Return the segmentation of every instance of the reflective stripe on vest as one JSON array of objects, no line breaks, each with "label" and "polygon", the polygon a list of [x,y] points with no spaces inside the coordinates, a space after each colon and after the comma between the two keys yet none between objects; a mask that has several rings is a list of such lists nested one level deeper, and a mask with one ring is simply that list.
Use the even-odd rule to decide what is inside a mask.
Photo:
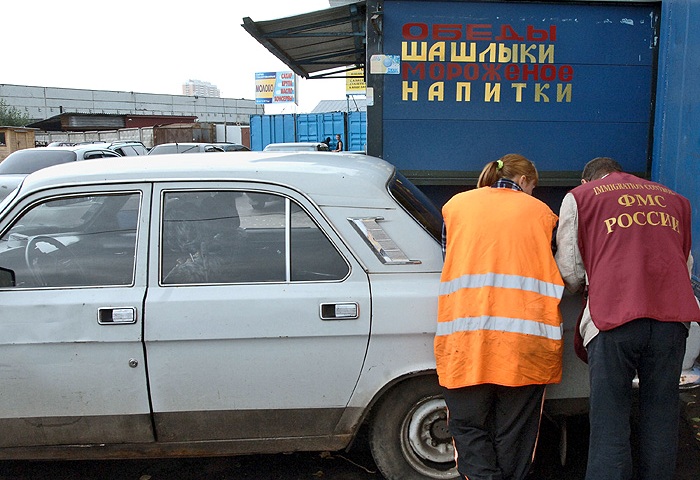
[{"label": "reflective stripe on vest", "polygon": [[564,286],[547,282],[533,278],[514,275],[491,273],[484,274],[471,274],[463,275],[457,278],[440,284],[439,291],[439,295],[445,295],[453,293],[463,288],[497,287],[502,288],[518,289],[525,291],[530,291],[545,296],[561,299],[564,291]]},{"label": "reflective stripe on vest", "polygon": [[437,326],[436,336],[444,336],[459,332],[487,330],[533,335],[553,340],[562,340],[562,326],[553,326],[535,321],[522,319],[502,317],[484,316],[479,317],[474,317],[458,318],[454,320],[446,322],[439,322]]}]

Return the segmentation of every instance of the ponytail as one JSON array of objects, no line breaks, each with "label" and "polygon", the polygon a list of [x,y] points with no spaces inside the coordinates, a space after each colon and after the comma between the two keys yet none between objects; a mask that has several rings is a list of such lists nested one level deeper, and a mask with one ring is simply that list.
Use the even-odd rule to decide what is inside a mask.
[{"label": "ponytail", "polygon": [[523,175],[530,179],[534,179],[536,183],[538,180],[537,170],[532,162],[523,156],[518,154],[507,154],[499,159],[488,163],[483,169],[479,177],[477,184],[477,188],[479,188],[492,185],[502,178],[514,179]]}]

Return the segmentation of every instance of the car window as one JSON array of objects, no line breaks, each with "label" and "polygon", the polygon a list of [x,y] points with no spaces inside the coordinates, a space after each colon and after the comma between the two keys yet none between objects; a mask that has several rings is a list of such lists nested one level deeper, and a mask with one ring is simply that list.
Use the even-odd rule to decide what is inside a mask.
[{"label": "car window", "polygon": [[[188,153],[199,152],[200,150],[200,145],[198,144],[191,145],[185,144],[177,144],[176,147],[176,153]],[[172,152],[167,152],[170,153]]]},{"label": "car window", "polygon": [[131,146],[123,146],[121,147],[117,147],[113,148],[114,151],[122,156],[136,156],[140,154]]},{"label": "car window", "polygon": [[409,181],[400,173],[396,173],[388,184],[388,191],[402,207],[436,240],[440,243],[442,232],[442,216],[440,211],[425,194]]},{"label": "car window", "polygon": [[350,270],[346,261],[306,211],[297,204],[279,195],[254,192],[222,191],[168,192],[164,194],[163,224],[161,230],[161,283],[166,284],[250,283],[267,282],[336,281],[345,278]]},{"label": "car window", "polygon": [[242,145],[238,144],[233,144],[229,145],[223,145],[222,148],[226,151],[249,151],[250,149]]},{"label": "car window", "polygon": [[223,148],[218,146],[212,145],[207,145],[204,147],[204,151],[207,152],[223,152],[224,150]]},{"label": "car window", "polygon": [[137,231],[137,222],[141,198],[139,193],[126,193],[65,197],[49,200],[36,204],[20,216],[0,239],[0,267],[14,271],[16,288],[127,285],[133,284]]},{"label": "car window", "polygon": [[120,155],[116,152],[101,150],[97,150],[93,151],[86,151],[83,156],[84,159],[92,159],[110,157],[119,157]]},{"label": "car window", "polygon": [[178,145],[174,144],[172,145],[158,145],[152,148],[152,150],[148,153],[153,155],[158,154],[164,154],[179,153],[178,150]]},{"label": "car window", "polygon": [[16,151],[11,154],[0,163],[0,174],[28,174],[43,168],[68,162],[75,161],[77,157],[74,152],[67,150],[63,151],[57,150],[29,149]]}]

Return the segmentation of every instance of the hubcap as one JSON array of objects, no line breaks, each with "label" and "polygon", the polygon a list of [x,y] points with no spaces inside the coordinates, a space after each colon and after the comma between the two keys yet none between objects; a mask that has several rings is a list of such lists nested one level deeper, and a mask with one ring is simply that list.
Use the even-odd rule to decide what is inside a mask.
[{"label": "hubcap", "polygon": [[457,478],[458,474],[455,468],[454,455],[452,440],[447,428],[447,413],[444,400],[438,396],[422,401],[405,420],[401,444],[406,459],[416,471],[428,478],[439,480],[444,480]]}]

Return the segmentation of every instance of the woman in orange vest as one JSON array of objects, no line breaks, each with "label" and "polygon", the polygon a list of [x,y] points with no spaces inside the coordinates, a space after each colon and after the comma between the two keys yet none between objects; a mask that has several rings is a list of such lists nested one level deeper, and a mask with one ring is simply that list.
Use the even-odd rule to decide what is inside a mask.
[{"label": "woman in orange vest", "polygon": [[444,205],[443,247],[445,254],[438,304],[438,322],[434,348],[438,374],[449,412],[449,428],[455,444],[458,472],[469,480],[525,479],[534,455],[546,385],[561,381],[562,361],[562,322],[559,306],[564,286],[552,253],[552,235],[558,219],[547,205],[531,195],[539,179],[534,164],[521,155],[509,154],[483,167],[476,189],[457,194]]}]

